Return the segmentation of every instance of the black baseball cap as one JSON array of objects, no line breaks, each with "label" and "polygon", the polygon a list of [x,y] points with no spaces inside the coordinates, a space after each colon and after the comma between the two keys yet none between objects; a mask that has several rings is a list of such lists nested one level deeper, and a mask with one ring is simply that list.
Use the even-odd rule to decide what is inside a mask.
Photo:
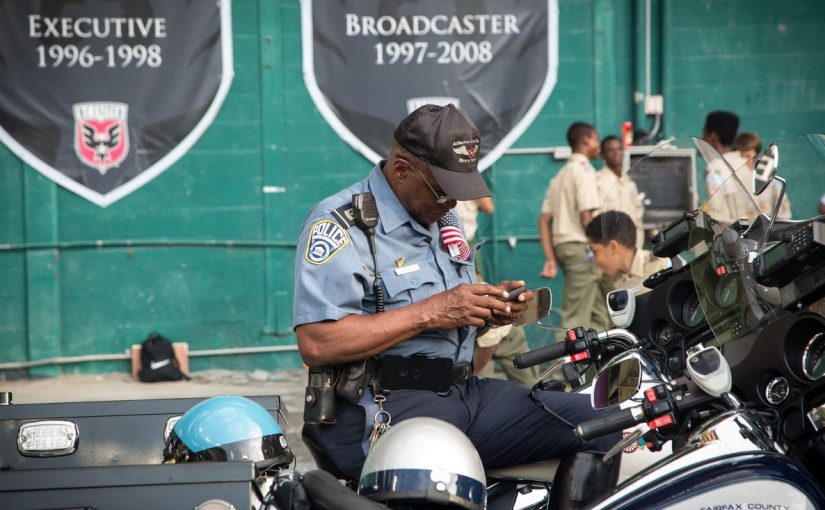
[{"label": "black baseball cap", "polygon": [[478,170],[478,157],[480,145],[480,134],[473,122],[461,111],[452,104],[441,106],[427,104],[416,109],[401,121],[394,133],[394,139],[410,153],[427,162],[434,177],[446,194],[457,200],[470,200],[492,195]]}]

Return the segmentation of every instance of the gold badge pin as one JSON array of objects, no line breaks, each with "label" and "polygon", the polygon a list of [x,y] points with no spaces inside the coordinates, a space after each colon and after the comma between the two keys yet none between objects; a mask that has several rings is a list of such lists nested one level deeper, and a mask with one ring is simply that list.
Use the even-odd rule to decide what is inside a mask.
[{"label": "gold badge pin", "polygon": [[403,267],[405,260],[405,258],[404,257],[400,257],[394,260],[397,267]]}]

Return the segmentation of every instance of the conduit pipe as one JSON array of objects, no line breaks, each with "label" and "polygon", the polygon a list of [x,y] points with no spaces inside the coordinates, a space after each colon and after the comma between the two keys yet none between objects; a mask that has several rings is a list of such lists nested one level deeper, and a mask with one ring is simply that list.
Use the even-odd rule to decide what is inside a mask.
[{"label": "conduit pipe", "polygon": [[297,243],[290,241],[266,241],[232,240],[184,240],[162,239],[134,240],[128,239],[126,240],[95,240],[10,244],[0,244],[0,252],[9,251],[42,250],[56,249],[60,250],[83,249],[119,248],[175,247],[237,248],[295,248]]},{"label": "conduit pipe", "polygon": [[[73,364],[89,362],[130,360],[132,354],[128,351],[122,354],[100,354],[56,357],[20,362],[0,363],[0,370],[18,370],[46,366]],[[297,351],[298,347],[294,345],[286,345],[230,348],[196,350],[187,352],[189,357],[200,357],[226,355],[251,354]]]}]

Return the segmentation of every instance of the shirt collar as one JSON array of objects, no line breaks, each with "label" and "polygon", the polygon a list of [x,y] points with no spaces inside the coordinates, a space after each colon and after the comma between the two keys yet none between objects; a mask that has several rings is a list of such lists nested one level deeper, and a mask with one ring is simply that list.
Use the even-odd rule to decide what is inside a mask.
[{"label": "shirt collar", "polygon": [[625,172],[623,172],[618,175],[615,174],[612,169],[605,165],[598,171],[608,176],[613,178],[615,180],[622,180],[625,174]]},{"label": "shirt collar", "polygon": [[569,162],[582,163],[590,164],[590,160],[584,155],[580,153],[572,153],[568,159]]},{"label": "shirt collar", "polygon": [[382,159],[373,169],[368,176],[368,184],[371,191],[375,197],[382,228],[385,233],[389,233],[405,223],[409,222],[410,224],[415,226],[417,222],[412,219],[407,211],[398,199],[383,173],[382,168],[387,161]]},{"label": "shirt collar", "polygon": [[642,250],[637,248],[632,264],[630,272],[630,276],[641,278],[648,276],[650,276],[645,274],[646,253]]}]

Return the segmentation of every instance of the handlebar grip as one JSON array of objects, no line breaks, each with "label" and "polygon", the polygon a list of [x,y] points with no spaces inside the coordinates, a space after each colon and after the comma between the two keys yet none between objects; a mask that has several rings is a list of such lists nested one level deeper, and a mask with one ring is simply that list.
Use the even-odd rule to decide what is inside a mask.
[{"label": "handlebar grip", "polygon": [[567,355],[568,353],[568,342],[565,340],[521,354],[517,356],[513,359],[513,363],[516,368],[521,369],[526,368]]},{"label": "handlebar grip", "polygon": [[644,420],[643,414],[639,413],[638,417],[632,408],[621,410],[615,413],[583,422],[577,425],[576,432],[580,439],[587,441],[610,433],[619,431],[632,426]]}]

